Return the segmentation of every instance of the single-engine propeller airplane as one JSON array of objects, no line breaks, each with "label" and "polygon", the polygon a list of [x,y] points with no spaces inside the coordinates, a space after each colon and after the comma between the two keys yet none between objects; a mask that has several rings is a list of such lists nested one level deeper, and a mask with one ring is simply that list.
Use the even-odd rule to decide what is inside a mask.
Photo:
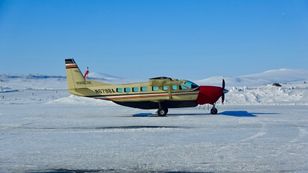
[{"label": "single-engine propeller airplane", "polygon": [[88,71],[83,75],[80,70],[74,59],[65,59],[66,70],[68,89],[71,94],[80,96],[112,101],[120,105],[136,108],[145,109],[158,109],[157,114],[160,116],[166,116],[169,108],[196,107],[197,105],[210,104],[212,105],[211,114],[216,114],[219,112],[215,106],[215,104],[221,96],[223,104],[225,98],[225,93],[229,92],[225,88],[225,81],[222,79],[222,87],[212,86],[199,86],[191,81],[174,79],[167,77],[160,77],[150,78],[148,82],[133,83],[125,84],[113,84],[87,79]]}]

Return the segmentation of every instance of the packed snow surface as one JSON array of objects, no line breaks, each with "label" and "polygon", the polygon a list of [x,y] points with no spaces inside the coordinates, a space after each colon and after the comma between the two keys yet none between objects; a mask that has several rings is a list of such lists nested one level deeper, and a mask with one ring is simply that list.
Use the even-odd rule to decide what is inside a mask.
[{"label": "packed snow surface", "polygon": [[171,109],[168,117],[157,117],[154,112],[117,106],[42,104],[7,105],[0,105],[0,172],[26,172],[30,173],[41,172],[109,172],[148,172],[152,171],[161,172],[286,172],[308,172],[308,115],[308,106],[219,106],[220,115],[209,115],[207,109]]}]

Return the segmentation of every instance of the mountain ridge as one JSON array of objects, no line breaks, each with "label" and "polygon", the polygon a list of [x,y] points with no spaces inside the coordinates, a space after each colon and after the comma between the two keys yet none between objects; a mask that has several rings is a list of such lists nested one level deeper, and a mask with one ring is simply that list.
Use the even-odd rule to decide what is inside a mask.
[{"label": "mountain ridge", "polygon": [[297,83],[295,82],[302,83],[308,81],[308,70],[300,69],[288,69],[285,68],[281,69],[276,69],[268,70],[263,72],[250,74],[246,75],[242,75],[235,77],[231,77],[215,76],[199,80],[195,82],[201,85],[216,85],[220,86],[221,84],[221,80],[224,78],[228,86],[255,86],[266,85],[274,83]]}]

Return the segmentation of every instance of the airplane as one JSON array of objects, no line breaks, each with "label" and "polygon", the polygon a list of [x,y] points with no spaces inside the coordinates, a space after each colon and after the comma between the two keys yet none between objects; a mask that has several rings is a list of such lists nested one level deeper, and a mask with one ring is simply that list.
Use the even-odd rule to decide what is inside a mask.
[{"label": "airplane", "polygon": [[123,84],[115,84],[92,80],[87,80],[88,71],[83,75],[74,59],[65,59],[66,71],[68,90],[71,94],[79,96],[111,101],[117,104],[124,106],[142,109],[157,109],[157,116],[166,116],[169,108],[195,107],[199,105],[209,104],[213,106],[210,111],[211,114],[217,114],[218,111],[215,105],[219,98],[222,97],[222,103],[224,103],[225,95],[228,91],[225,87],[225,81],[222,79],[222,87],[214,86],[200,86],[188,80],[181,80],[168,77],[158,77],[150,78],[148,82],[143,82]]}]

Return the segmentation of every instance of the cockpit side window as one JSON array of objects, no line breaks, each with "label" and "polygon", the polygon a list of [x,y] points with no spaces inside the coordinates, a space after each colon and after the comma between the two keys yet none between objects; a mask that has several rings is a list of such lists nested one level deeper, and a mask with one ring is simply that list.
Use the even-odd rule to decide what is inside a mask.
[{"label": "cockpit side window", "polygon": [[190,81],[188,81],[184,82],[181,86],[182,91],[183,90],[187,90],[192,89],[199,87],[198,85]]}]

